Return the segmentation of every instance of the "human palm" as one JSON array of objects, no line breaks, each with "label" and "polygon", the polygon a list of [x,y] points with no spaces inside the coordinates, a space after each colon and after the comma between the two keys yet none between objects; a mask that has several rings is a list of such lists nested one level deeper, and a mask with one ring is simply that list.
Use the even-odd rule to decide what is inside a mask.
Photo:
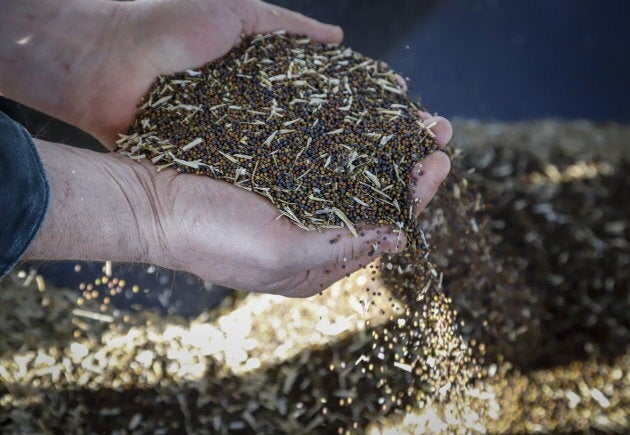
[{"label": "human palm", "polygon": [[[306,232],[290,222],[265,198],[222,181],[171,170],[156,172],[150,163],[132,164],[135,168],[145,172],[138,179],[151,181],[143,184],[156,212],[157,224],[152,239],[163,239],[158,245],[162,250],[153,262],[168,268],[187,271],[217,284],[245,290],[284,294],[288,296],[308,296],[327,287],[338,280],[371,262],[383,252],[398,252],[404,248],[407,240],[385,227],[365,227],[360,229],[358,237],[352,237],[347,229]],[[441,151],[430,156],[422,163],[413,168],[414,173],[421,174],[410,188],[410,194],[421,201],[415,211],[418,215],[427,205],[448,173],[450,166],[449,158]],[[450,124],[441,118],[436,130],[438,143],[443,147],[451,138]]]}]

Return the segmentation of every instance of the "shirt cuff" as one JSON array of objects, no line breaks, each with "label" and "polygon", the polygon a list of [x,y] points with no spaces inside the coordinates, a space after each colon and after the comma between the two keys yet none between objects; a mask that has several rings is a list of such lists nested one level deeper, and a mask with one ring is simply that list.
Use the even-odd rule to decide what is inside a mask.
[{"label": "shirt cuff", "polygon": [[45,218],[50,199],[50,189],[43,166],[31,137],[23,127],[0,112],[0,279],[10,271],[24,255],[39,231]]}]

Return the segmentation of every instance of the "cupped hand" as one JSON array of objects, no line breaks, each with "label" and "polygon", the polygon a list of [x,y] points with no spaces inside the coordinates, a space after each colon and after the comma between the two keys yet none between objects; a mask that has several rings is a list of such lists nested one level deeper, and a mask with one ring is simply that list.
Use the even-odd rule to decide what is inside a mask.
[{"label": "cupped hand", "polygon": [[118,133],[125,132],[133,120],[136,107],[156,77],[197,67],[221,57],[240,42],[242,36],[284,30],[297,34],[304,34],[319,42],[340,43],[344,34],[339,27],[321,23],[298,13],[257,0],[180,0],[158,1],[112,2],[108,24],[94,43],[93,64],[84,67],[88,78],[85,89],[77,92],[81,100],[71,102],[76,119],[73,123],[94,135],[107,147],[112,149]]},{"label": "cupped hand", "polygon": [[[152,261],[164,267],[191,272],[206,280],[232,288],[301,297],[315,294],[340,279],[373,261],[384,252],[399,252],[405,247],[405,238],[387,228],[365,228],[359,231],[359,237],[352,237],[349,230],[305,231],[291,223],[265,198],[222,181],[201,176],[181,173],[171,170],[156,171],[150,163],[136,164],[142,178],[151,180],[142,184],[151,200],[158,222],[148,239],[159,240]],[[420,200],[415,211],[417,215],[426,207],[450,169],[450,162],[445,153],[438,151],[413,168],[416,183],[410,189],[412,195]],[[452,138],[452,128],[446,119],[422,114],[428,126],[436,121],[432,130],[442,148]]]}]

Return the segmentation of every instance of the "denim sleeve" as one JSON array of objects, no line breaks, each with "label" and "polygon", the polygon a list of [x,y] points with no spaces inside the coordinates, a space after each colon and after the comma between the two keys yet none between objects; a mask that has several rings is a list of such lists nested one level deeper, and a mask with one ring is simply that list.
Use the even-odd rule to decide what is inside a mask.
[{"label": "denim sleeve", "polygon": [[31,137],[24,128],[0,112],[0,279],[10,271],[22,257],[37,234],[44,220],[49,203],[50,194],[49,186],[43,166]]}]

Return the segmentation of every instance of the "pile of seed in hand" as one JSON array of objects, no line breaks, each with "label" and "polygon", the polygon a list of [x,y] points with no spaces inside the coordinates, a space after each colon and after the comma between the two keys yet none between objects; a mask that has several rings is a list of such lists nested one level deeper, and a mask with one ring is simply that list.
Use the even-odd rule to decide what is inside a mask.
[{"label": "pile of seed in hand", "polygon": [[172,167],[182,172],[201,174],[225,181],[268,198],[280,212],[301,228],[309,230],[347,227],[356,237],[356,226],[362,224],[386,225],[407,235],[410,247],[423,247],[421,230],[413,217],[414,201],[408,190],[413,181],[412,166],[437,149],[433,134],[419,116],[419,107],[406,96],[394,72],[384,63],[370,59],[347,48],[316,43],[307,38],[295,38],[280,32],[246,40],[224,57],[200,68],[158,78],[148,92],[129,131],[118,142],[119,150],[136,159],[148,159],[160,169]]}]

